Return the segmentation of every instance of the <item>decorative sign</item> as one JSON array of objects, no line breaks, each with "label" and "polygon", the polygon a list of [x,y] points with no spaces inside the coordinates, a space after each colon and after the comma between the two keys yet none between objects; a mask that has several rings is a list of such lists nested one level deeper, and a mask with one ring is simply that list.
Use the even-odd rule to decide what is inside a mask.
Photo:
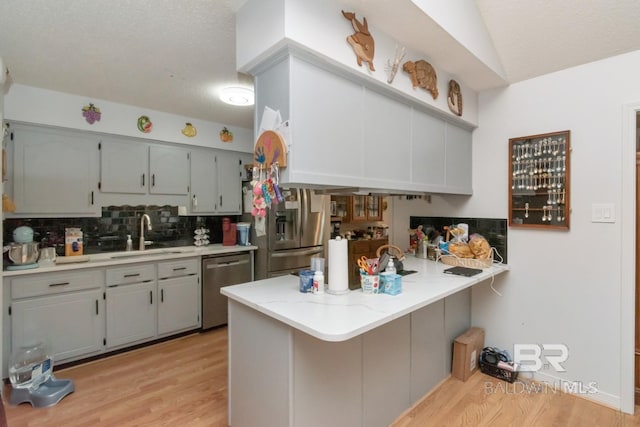
[{"label": "decorative sign", "polygon": [[233,133],[230,131],[225,127],[219,132],[220,140],[223,142],[232,142],[233,140]]},{"label": "decorative sign", "polygon": [[362,62],[368,62],[370,71],[376,71],[373,64],[374,50],[374,40],[368,29],[367,19],[363,17],[363,22],[361,23],[357,20],[354,12],[348,12],[342,11],[342,15],[351,22],[355,33],[347,37],[347,41],[352,47],[356,55],[358,66],[362,66]]},{"label": "decorative sign", "polygon": [[88,106],[84,106],[82,109],[82,114],[85,119],[89,124],[93,124],[97,121],[100,121],[101,115],[100,109],[94,106],[91,102]]},{"label": "decorative sign", "polygon": [[188,137],[195,137],[197,133],[197,131],[195,127],[190,123],[187,122],[181,132],[184,135]]},{"label": "decorative sign", "polygon": [[148,133],[151,132],[152,128],[153,125],[148,116],[143,115],[138,118],[137,122],[137,126],[138,130],[144,133]]},{"label": "decorative sign", "polygon": [[256,143],[254,150],[254,166],[269,167],[276,164],[281,168],[286,167],[287,162],[286,153],[286,147],[282,138],[278,132],[267,130],[260,135]]},{"label": "decorative sign", "polygon": [[408,61],[403,64],[403,70],[410,74],[413,88],[420,87],[428,91],[432,96],[434,100],[438,98],[437,80],[437,76],[435,71],[431,64],[424,60],[420,60],[416,61]]},{"label": "decorative sign", "polygon": [[449,80],[449,86],[447,100],[448,105],[451,111],[458,116],[462,115],[463,106],[463,102],[461,90],[460,85],[454,80]]}]

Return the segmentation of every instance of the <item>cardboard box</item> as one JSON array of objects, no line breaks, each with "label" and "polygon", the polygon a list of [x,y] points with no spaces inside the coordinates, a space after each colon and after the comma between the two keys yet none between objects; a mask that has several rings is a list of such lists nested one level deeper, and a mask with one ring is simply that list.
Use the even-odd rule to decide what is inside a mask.
[{"label": "cardboard box", "polygon": [[452,375],[460,380],[465,381],[479,368],[479,358],[484,346],[484,342],[485,334],[483,328],[472,327],[463,334],[459,336],[454,340],[453,349]]},{"label": "cardboard box", "polygon": [[83,256],[83,233],[80,228],[65,228],[65,256]]}]

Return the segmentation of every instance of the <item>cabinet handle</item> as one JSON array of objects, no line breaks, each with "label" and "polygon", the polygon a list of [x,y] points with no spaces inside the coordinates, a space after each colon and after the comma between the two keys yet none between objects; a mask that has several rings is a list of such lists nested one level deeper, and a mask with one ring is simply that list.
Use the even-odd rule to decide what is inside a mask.
[{"label": "cabinet handle", "polygon": [[145,184],[145,173],[143,173],[142,176],[142,185],[144,188]]},{"label": "cabinet handle", "polygon": [[164,302],[164,289],[161,289],[161,302]]},{"label": "cabinet handle", "polygon": [[91,205],[94,205],[94,191],[91,191]]},{"label": "cabinet handle", "polygon": [[97,315],[99,315],[99,303],[97,299],[95,300],[96,314]]},{"label": "cabinet handle", "polygon": [[131,274],[125,274],[124,276],[125,278],[136,277],[140,276],[140,273],[133,273]]},{"label": "cabinet handle", "polygon": [[152,174],[152,187],[155,186],[155,174]]},{"label": "cabinet handle", "polygon": [[184,267],[179,267],[177,268],[173,268],[173,271],[178,271],[185,270],[188,268]]},{"label": "cabinet handle", "polygon": [[153,293],[154,292],[150,291],[150,303],[152,306],[153,302]]},{"label": "cabinet handle", "polygon": [[69,285],[71,283],[69,282],[63,282],[59,283],[55,283],[49,284],[49,287],[53,287]]},{"label": "cabinet handle", "polygon": [[219,202],[221,209],[223,205],[222,200],[222,195],[220,195],[219,198]]}]

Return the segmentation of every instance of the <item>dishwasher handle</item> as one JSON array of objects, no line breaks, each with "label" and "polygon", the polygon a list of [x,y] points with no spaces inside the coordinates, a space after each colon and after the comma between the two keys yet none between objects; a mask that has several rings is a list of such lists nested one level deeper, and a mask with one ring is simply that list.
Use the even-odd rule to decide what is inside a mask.
[{"label": "dishwasher handle", "polygon": [[224,262],[216,262],[206,263],[205,266],[206,269],[227,268],[226,267],[248,264],[248,260],[244,259],[246,260],[240,260]]}]

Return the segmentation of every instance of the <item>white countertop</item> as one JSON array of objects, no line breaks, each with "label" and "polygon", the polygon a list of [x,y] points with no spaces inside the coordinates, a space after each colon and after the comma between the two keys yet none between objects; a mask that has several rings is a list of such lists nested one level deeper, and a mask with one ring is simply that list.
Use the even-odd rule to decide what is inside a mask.
[{"label": "white countertop", "polygon": [[41,267],[30,269],[9,271],[11,270],[6,270],[2,272],[2,277],[9,277],[50,272],[56,272],[88,268],[105,267],[152,261],[159,261],[193,257],[216,255],[238,252],[243,252],[256,250],[257,246],[224,246],[221,244],[214,244],[204,247],[188,246],[159,249],[149,249],[144,251],[116,252],[93,254],[82,257],[89,260],[84,262],[59,264],[49,267]]},{"label": "white countertop", "polygon": [[319,339],[326,341],[345,341],[485,280],[492,280],[492,276],[509,271],[508,265],[496,264],[473,277],[456,276],[443,273],[443,270],[452,266],[408,255],[403,263],[406,270],[417,270],[417,273],[407,275],[402,278],[402,293],[397,295],[379,294],[364,294],[361,289],[351,291],[343,295],[300,293],[299,288],[299,278],[293,275],[283,276],[231,286],[223,287],[220,292],[232,299]]}]

